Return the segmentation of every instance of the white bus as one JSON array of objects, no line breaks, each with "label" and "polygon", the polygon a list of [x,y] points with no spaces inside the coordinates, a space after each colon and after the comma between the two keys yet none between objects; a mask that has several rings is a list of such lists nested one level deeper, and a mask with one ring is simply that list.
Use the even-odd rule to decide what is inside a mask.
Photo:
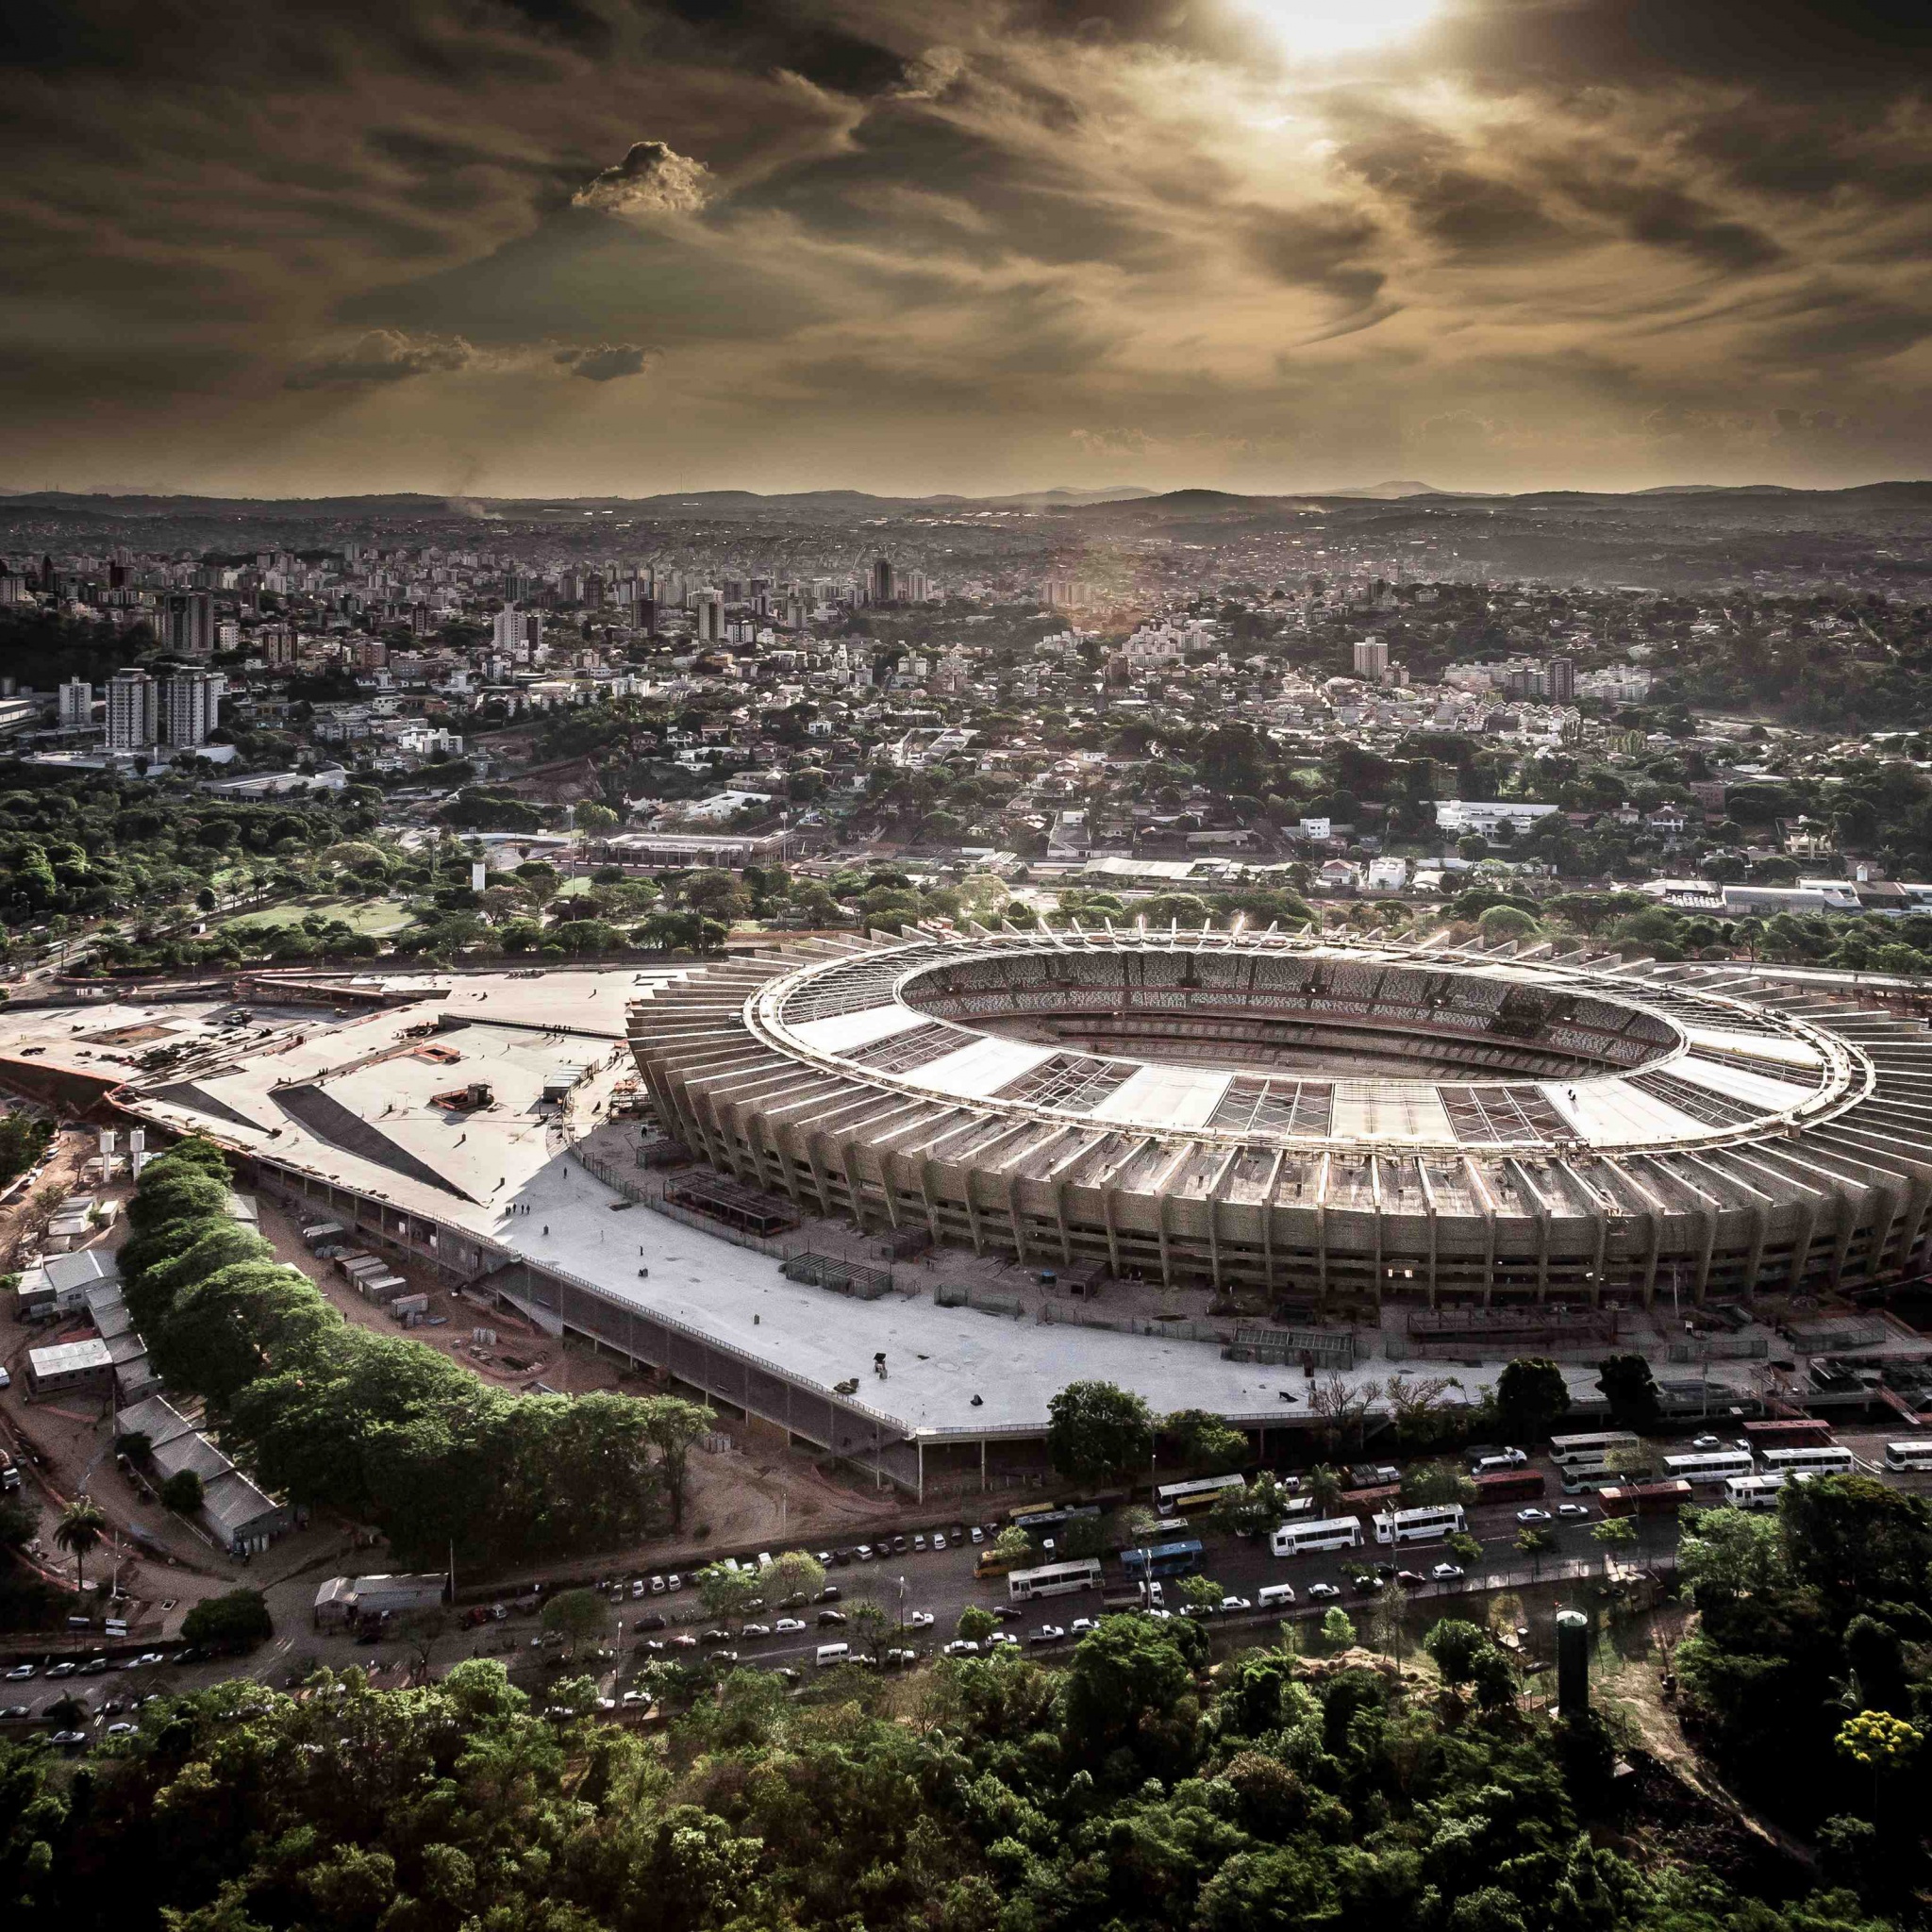
[{"label": "white bus", "polygon": [[1735,1476],[1747,1476],[1757,1473],[1753,1455],[1744,1449],[1680,1454],[1663,1457],[1662,1461],[1666,1478],[1685,1480],[1696,1485],[1721,1484]]},{"label": "white bus", "polygon": [[1765,1509],[1778,1507],[1778,1495],[1789,1479],[1779,1473],[1757,1475],[1734,1476],[1725,1479],[1724,1499],[1726,1505],[1742,1509]]},{"label": "white bus", "polygon": [[1551,1437],[1551,1456],[1557,1468],[1566,1472],[1607,1469],[1611,1452],[1641,1448],[1641,1438],[1626,1430],[1557,1436]]},{"label": "white bus", "polygon": [[1245,1480],[1239,1473],[1158,1486],[1154,1493],[1158,1511],[1162,1516],[1190,1513],[1209,1508],[1225,1493],[1245,1488]]},{"label": "white bus", "polygon": [[1465,1513],[1461,1504],[1418,1507],[1377,1513],[1373,1518],[1376,1542],[1400,1544],[1443,1540],[1465,1530]]},{"label": "white bus", "polygon": [[1850,1474],[1856,1470],[1856,1457],[1851,1449],[1839,1445],[1769,1449],[1764,1453],[1761,1459],[1765,1472],[1788,1474]]},{"label": "white bus", "polygon": [[1008,1578],[1009,1598],[1015,1601],[1027,1601],[1037,1597],[1099,1590],[1102,1579],[1102,1565],[1097,1557],[1067,1561],[1009,1574]]},{"label": "white bus", "polygon": [[1284,1523],[1272,1533],[1271,1547],[1274,1557],[1283,1557],[1312,1551],[1361,1547],[1363,1540],[1359,1520],[1353,1516]]},{"label": "white bus", "polygon": [[1932,1441],[1886,1443],[1884,1451],[1884,1467],[1890,1471],[1932,1471]]},{"label": "white bus", "polygon": [[1256,1598],[1257,1607],[1266,1608],[1293,1606],[1297,1600],[1292,1585],[1283,1583],[1265,1586],[1259,1589]]}]

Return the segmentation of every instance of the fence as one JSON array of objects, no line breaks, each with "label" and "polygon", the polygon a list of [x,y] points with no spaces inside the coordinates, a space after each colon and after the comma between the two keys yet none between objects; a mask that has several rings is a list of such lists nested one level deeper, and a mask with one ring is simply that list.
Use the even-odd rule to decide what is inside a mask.
[{"label": "fence", "polygon": [[1767,1359],[1770,1352],[1769,1339],[1761,1337],[1726,1336],[1704,1338],[1696,1341],[1674,1341],[1668,1344],[1667,1358],[1671,1363],[1687,1363],[1721,1359]]},{"label": "fence", "polygon": [[1025,1314],[1024,1301],[1016,1297],[995,1295],[969,1286],[939,1284],[934,1290],[935,1303],[941,1307],[968,1307],[982,1312],[1018,1319]]},{"label": "fence", "polygon": [[865,1301],[878,1300],[892,1291],[893,1281],[890,1270],[881,1270],[808,1250],[786,1257],[779,1271],[791,1280],[824,1288]]}]

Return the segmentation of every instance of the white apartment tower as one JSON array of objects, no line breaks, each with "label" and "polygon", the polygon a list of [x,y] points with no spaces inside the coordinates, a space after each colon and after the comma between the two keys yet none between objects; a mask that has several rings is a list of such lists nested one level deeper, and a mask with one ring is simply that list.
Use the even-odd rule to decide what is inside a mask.
[{"label": "white apartment tower", "polygon": [[1371,638],[1355,641],[1353,645],[1353,670],[1357,678],[1374,681],[1379,681],[1389,669],[1389,650],[1386,639]]},{"label": "white apartment tower", "polygon": [[107,749],[118,752],[140,752],[152,747],[157,742],[157,695],[155,682],[145,671],[125,668],[115,674],[107,686]]},{"label": "white apartment tower", "polygon": [[93,724],[94,688],[86,680],[73,679],[62,683],[58,688],[58,724],[61,730],[86,730]]},{"label": "white apartment tower", "polygon": [[219,702],[225,687],[225,679],[218,673],[193,668],[173,670],[160,686],[158,710],[161,742],[172,747],[187,749],[203,746],[219,722]]}]

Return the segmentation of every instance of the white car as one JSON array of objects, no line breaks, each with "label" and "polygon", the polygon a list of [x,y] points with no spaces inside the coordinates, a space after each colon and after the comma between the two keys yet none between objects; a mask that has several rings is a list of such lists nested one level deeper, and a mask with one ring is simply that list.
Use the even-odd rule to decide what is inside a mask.
[{"label": "white car", "polygon": [[6,1367],[0,1365],[0,1391],[10,1388],[11,1381],[10,1373]]},{"label": "white car", "polygon": [[918,1652],[908,1648],[891,1648],[884,1653],[884,1661],[888,1666],[900,1667],[915,1663],[918,1659]]},{"label": "white car", "polygon": [[1030,1635],[1028,1641],[1037,1644],[1051,1644],[1065,1641],[1067,1633],[1063,1626],[1048,1624]]},{"label": "white car", "polygon": [[943,1551],[947,1546],[947,1541],[943,1533],[935,1531],[930,1538],[930,1548],[935,1551]]},{"label": "white car", "polygon": [[1250,1599],[1235,1594],[1226,1594],[1221,1600],[1219,1607],[1223,1613],[1231,1613],[1252,1609],[1254,1605]]},{"label": "white car", "polygon": [[650,1693],[640,1690],[631,1690],[624,1692],[620,1701],[622,1707],[628,1709],[647,1708],[654,1701]]},{"label": "white car", "polygon": [[112,1738],[134,1736],[139,1728],[133,1722],[118,1721],[108,1724],[106,1729],[106,1736]]},{"label": "white car", "polygon": [[973,1544],[981,1544],[984,1541],[984,1531],[981,1526],[974,1525],[970,1530],[970,1540]]},{"label": "white car", "polygon": [[761,1623],[746,1623],[741,1625],[740,1634],[741,1638],[763,1638],[773,1634],[771,1626]]},{"label": "white car", "polygon": [[1433,1566],[1430,1574],[1433,1579],[1440,1582],[1458,1581],[1464,1579],[1466,1573],[1463,1566],[1448,1561],[1441,1561]]},{"label": "white car", "polygon": [[803,1633],[808,1627],[802,1619],[791,1617],[780,1617],[775,1624],[774,1628],[777,1633],[788,1635]]},{"label": "white car", "polygon": [[989,1651],[994,1648],[1018,1648],[1020,1640],[1009,1633],[1003,1631],[992,1633],[986,1641],[986,1646]]},{"label": "white car", "polygon": [[1690,1446],[1693,1451],[1714,1451],[1720,1449],[1722,1445],[1719,1437],[1713,1434],[1706,1433],[1693,1438]]},{"label": "white car", "polygon": [[665,1587],[670,1591],[678,1591],[683,1588],[682,1576],[676,1574],[673,1574],[666,1578]]},{"label": "white car", "polygon": [[981,1652],[981,1645],[973,1640],[956,1639],[946,1643],[942,1648],[942,1654],[949,1657],[978,1656]]},{"label": "white car", "polygon": [[872,1545],[862,1543],[857,1546],[855,1554],[859,1562],[868,1562],[874,1560],[874,1553]]},{"label": "white car", "polygon": [[1073,1636],[1079,1637],[1095,1629],[1095,1621],[1088,1617],[1075,1618],[1069,1627]]},{"label": "white car", "polygon": [[908,1628],[920,1629],[931,1627],[935,1622],[935,1614],[927,1610],[913,1610],[907,1619]]},{"label": "white car", "polygon": [[1339,1598],[1342,1593],[1340,1587],[1328,1582],[1319,1581],[1307,1585],[1307,1594],[1311,1600],[1325,1601]]},{"label": "white car", "polygon": [[24,1681],[35,1677],[37,1667],[30,1663],[24,1663],[6,1672],[6,1681]]},{"label": "white car", "polygon": [[1564,1520],[1586,1520],[1590,1518],[1591,1512],[1589,1505],[1572,1502],[1560,1504],[1557,1514]]},{"label": "white car", "polygon": [[661,1574],[654,1574],[649,1578],[648,1587],[651,1593],[663,1593],[667,1587],[665,1577]]},{"label": "white car", "polygon": [[1550,1511],[1541,1507],[1531,1506],[1519,1510],[1516,1514],[1515,1520],[1521,1524],[1531,1525],[1548,1524],[1554,1520]]}]

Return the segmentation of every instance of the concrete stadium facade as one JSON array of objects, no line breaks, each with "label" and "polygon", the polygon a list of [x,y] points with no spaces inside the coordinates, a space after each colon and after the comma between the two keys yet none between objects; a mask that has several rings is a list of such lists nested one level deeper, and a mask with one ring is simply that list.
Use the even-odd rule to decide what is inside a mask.
[{"label": "concrete stadium facade", "polygon": [[1613,956],[1507,957],[1241,931],[1079,931],[915,934],[817,942],[693,972],[629,1008],[629,1042],[667,1131],[736,1180],[874,1230],[909,1228],[1041,1269],[1090,1266],[1176,1283],[1255,1288],[1324,1317],[1365,1313],[1393,1296],[1439,1305],[1690,1303],[1881,1283],[1925,1269],[1932,1192],[1932,1040],[1922,1025],[1727,965],[1623,963]]}]

